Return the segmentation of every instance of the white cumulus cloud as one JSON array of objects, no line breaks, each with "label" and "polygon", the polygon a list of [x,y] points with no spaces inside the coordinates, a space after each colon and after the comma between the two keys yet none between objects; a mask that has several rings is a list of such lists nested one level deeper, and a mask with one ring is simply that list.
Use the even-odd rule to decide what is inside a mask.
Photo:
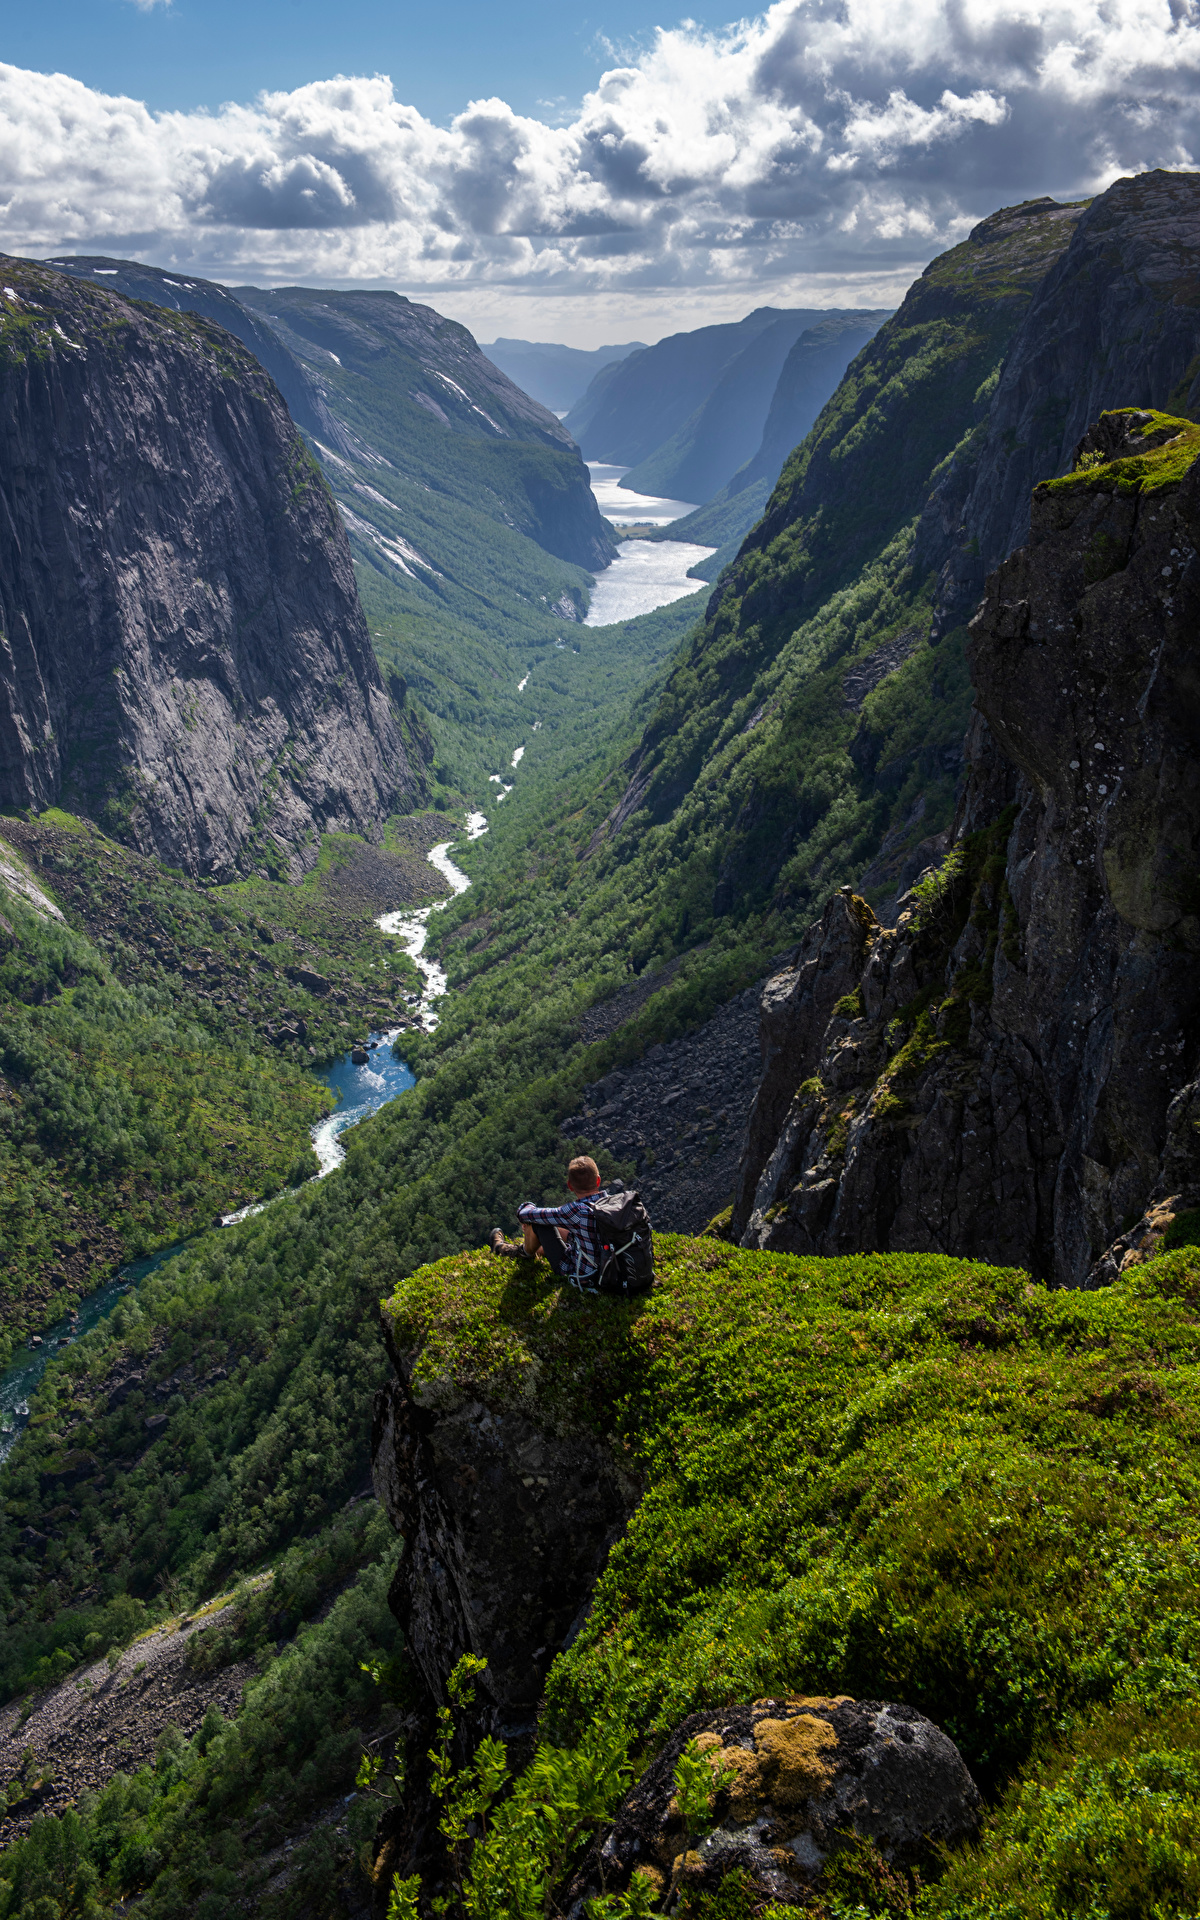
[{"label": "white cumulus cloud", "polygon": [[473,101],[444,129],[398,99],[387,76],[339,77],[212,111],[153,113],[136,100],[98,93],[69,77],[0,66],[0,242],[11,252],[115,251],[233,279],[260,276],[365,280],[426,289],[523,289],[607,297],[611,294],[790,283],[807,274],[868,290],[923,261],[993,207],[1044,192],[1077,198],[1128,172],[1152,166],[1191,167],[1200,151],[1200,0],[907,0],[777,0],[763,15],[716,34],[691,26],[659,31],[649,51],[606,72],[576,111],[541,120],[516,113],[501,99]]}]

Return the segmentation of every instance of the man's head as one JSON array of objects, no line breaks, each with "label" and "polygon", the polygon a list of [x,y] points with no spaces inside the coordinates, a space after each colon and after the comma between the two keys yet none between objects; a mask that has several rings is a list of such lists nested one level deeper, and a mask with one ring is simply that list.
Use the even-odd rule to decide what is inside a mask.
[{"label": "man's head", "polygon": [[598,1167],[593,1159],[587,1156],[577,1156],[569,1164],[566,1182],[573,1193],[584,1195],[594,1192],[602,1184]]}]

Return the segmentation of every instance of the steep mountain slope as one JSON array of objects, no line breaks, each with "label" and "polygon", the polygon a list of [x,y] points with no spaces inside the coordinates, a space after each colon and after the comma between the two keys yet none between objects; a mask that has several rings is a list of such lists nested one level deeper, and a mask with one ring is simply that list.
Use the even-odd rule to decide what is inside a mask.
[{"label": "steep mountain slope", "polygon": [[949,472],[932,497],[921,528],[920,549],[928,563],[940,567],[938,621],[942,629],[969,614],[982,591],[983,579],[1028,535],[1030,491],[1038,480],[1067,471],[1080,436],[1104,409],[1128,405],[1161,407],[1193,418],[1200,405],[1200,309],[1197,305],[1196,275],[1200,249],[1200,182],[1195,174],[1154,171],[1119,181],[1093,203],[1077,223],[1070,247],[1044,282],[1012,346],[989,413],[986,435],[959,449]]},{"label": "steep mountain slope", "polygon": [[[342,295],[305,289],[231,292],[132,262],[66,262],[67,268],[96,282],[176,310],[192,301],[281,368],[346,525],[375,652],[424,706],[447,786],[475,791],[509,758],[528,719],[515,690],[534,659],[563,648],[563,625],[583,619],[593,569],[606,565],[616,549],[591,493],[586,470],[563,427],[486,360],[465,330],[424,308],[387,294]],[[574,709],[570,700],[547,703],[536,716],[548,728]]]},{"label": "steep mountain slope", "polygon": [[1031,537],[990,579],[969,647],[977,698],[968,773],[949,860],[904,901],[895,930],[883,930],[849,887],[830,903],[790,970],[770,982],[764,1000],[765,1075],[756,1098],[733,1223],[749,1244],[828,1253],[849,1249],[955,1249],[1078,1287],[1109,1243],[1143,1211],[1160,1175],[1171,1103],[1196,1072],[1200,1019],[1200,903],[1194,879],[1200,858],[1199,694],[1194,643],[1200,611],[1200,427],[1151,411],[1107,412],[1080,444],[1074,473],[1035,488]]},{"label": "steep mountain slope", "polygon": [[[797,334],[822,317],[818,311],[759,308],[737,323],[712,326],[672,335],[602,371],[564,421],[578,441],[586,459],[627,465],[655,482],[654,489],[678,498],[706,497],[674,491],[674,484],[685,471],[698,477],[723,465],[717,485],[754,451],[780,368]],[[734,377],[725,401],[717,403],[709,436],[688,425],[712,398],[726,373]],[[759,377],[759,354],[769,363],[767,375]],[[649,490],[630,476],[626,483],[637,490]],[[640,464],[662,455],[653,468]]]},{"label": "steep mountain slope", "polygon": [[296,875],[315,863],[321,832],[337,829],[379,838],[389,812],[416,804],[423,791],[422,755],[405,744],[401,714],[388,703],[355,590],[350,554],[334,505],[269,376],[232,337],[205,320],[146,307],[48,269],[6,259],[0,318],[0,430],[4,438],[0,540],[0,805],[42,809],[61,800],[186,872],[226,878],[280,860]]},{"label": "steep mountain slope", "polygon": [[646,343],[636,342],[585,350],[554,343],[536,342],[501,337],[481,347],[486,356],[524,391],[552,411],[566,412],[581,399],[594,376],[604,368],[644,348]]},{"label": "steep mountain slope", "polygon": [[712,581],[733,559],[743,537],[758,520],[788,456],[806,436],[826,402],[836,390],[851,361],[890,315],[887,310],[835,313],[808,328],[795,340],[779,373],[757,451],[712,496],[697,495],[708,502],[660,535],[714,545],[718,550],[691,570],[696,577]]},{"label": "steep mountain slope", "polygon": [[241,286],[232,290],[305,362],[370,465],[378,471],[380,454],[402,474],[420,478],[446,496],[487,512],[538,542],[550,553],[585,567],[604,566],[613,552],[569,432],[487,360],[464,327],[395,293],[338,293],[302,288],[259,289]]},{"label": "steep mountain slope", "polygon": [[276,383],[296,423],[307,432],[331,440],[335,446],[342,447],[342,429],[325,406],[319,390],[299,360],[284,346],[281,340],[222,285],[194,277],[180,278],[138,262],[98,255],[57,257],[42,263],[76,278],[92,280],[112,291],[182,313],[192,312],[212,321],[243,342]]},{"label": "steep mountain slope", "polygon": [[[631,489],[686,500],[707,501],[754,452],[765,420],[769,415],[782,372],[811,315],[784,313],[765,328],[727,364],[714,385],[681,428],[623,478],[622,484]],[[779,464],[804,433],[837,385],[852,353],[839,362],[831,358],[822,368],[826,381],[800,432],[795,434],[781,452]],[[845,316],[835,310],[823,325],[835,327]]]},{"label": "steep mountain slope", "polygon": [[969,699],[960,631],[929,647],[931,580],[912,550],[916,519],[944,463],[967,434],[982,429],[1003,358],[1043,276],[1065,246],[1079,210],[1036,201],[985,220],[962,245],[933,262],[865,348],[780,477],[768,507],[710,600],[706,621],[683,652],[627,771],[623,791],[593,845],[660,827],[671,859],[685,866],[702,854],[712,892],[691,906],[692,920],[760,910],[769,898],[793,912],[861,868],[892,831],[907,845],[937,831],[951,820]]}]

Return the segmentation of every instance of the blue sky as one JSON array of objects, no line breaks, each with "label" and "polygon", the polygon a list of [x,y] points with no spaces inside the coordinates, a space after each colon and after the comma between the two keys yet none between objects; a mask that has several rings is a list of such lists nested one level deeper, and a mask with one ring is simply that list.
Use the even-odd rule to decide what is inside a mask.
[{"label": "blue sky", "polygon": [[222,280],[395,287],[465,322],[484,341],[498,333],[592,346],[740,317],[756,306],[893,306],[926,263],[995,209],[1041,195],[1074,201],[1144,168],[1200,166],[1200,0],[774,0],[756,15],[648,13],[648,0],[588,0],[586,13],[541,0],[389,4],[373,0],[106,0],[10,0],[0,47],[0,248],[15,253],[105,252]]},{"label": "blue sky", "polygon": [[[445,0],[338,0],[178,0],[141,7],[132,0],[52,0],[18,7],[9,0],[0,41],[0,58],[44,73],[59,69],[103,92],[130,94],[157,110],[214,109],[229,101],[248,101],[262,90],[289,90],[339,74],[390,74],[399,97],[443,125],[472,99],[498,95],[518,112],[543,118],[572,111],[605,68],[616,64],[608,46],[631,52],[650,41],[653,26],[677,24],[670,9],[651,18],[640,0],[606,0],[600,7],[573,7],[556,0]],[[691,7],[686,14],[703,25],[722,25],[728,8],[709,13]]]}]

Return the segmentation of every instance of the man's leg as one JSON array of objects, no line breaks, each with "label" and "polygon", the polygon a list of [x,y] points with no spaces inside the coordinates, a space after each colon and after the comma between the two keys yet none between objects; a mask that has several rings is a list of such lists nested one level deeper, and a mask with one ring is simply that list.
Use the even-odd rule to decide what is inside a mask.
[{"label": "man's leg", "polygon": [[539,1242],[533,1229],[526,1224],[523,1229],[523,1240],[507,1241],[500,1226],[493,1229],[489,1237],[489,1244],[493,1253],[500,1256],[531,1260],[535,1259],[539,1248]]}]

